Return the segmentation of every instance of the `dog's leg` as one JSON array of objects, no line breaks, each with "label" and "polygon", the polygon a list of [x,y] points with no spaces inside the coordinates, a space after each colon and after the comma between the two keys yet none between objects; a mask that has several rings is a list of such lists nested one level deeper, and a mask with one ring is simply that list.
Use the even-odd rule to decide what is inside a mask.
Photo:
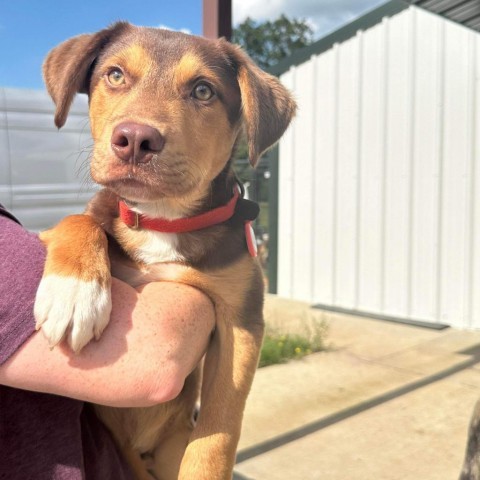
[{"label": "dog's leg", "polygon": [[475,406],[471,419],[469,429],[468,440],[464,462],[459,480],[480,480],[480,399]]},{"label": "dog's leg", "polygon": [[241,319],[226,316],[232,313],[229,308],[221,307],[217,309],[217,328],[205,361],[200,414],[182,462],[179,476],[180,480],[226,480],[231,479],[245,404],[257,365],[263,334],[263,324],[260,317],[254,329],[250,323],[248,330],[242,327]]},{"label": "dog's leg", "polygon": [[109,321],[111,309],[111,280],[107,238],[103,229],[89,215],[73,215],[63,219],[58,225],[39,236],[47,248],[47,256],[43,276],[37,294],[34,311],[38,330],[40,327],[52,347],[56,345],[67,335],[69,344],[77,353],[94,337],[98,339]]},{"label": "dog's leg", "polygon": [[151,470],[157,480],[177,480],[180,465],[193,429],[193,425],[187,425],[185,424],[177,427],[161,443],[153,454],[153,458]]},{"label": "dog's leg", "polygon": [[201,379],[202,370],[200,366],[185,379],[184,387],[180,396],[169,404],[172,409],[172,414],[170,418],[168,430],[162,433],[161,440],[157,445],[151,455],[151,463],[148,469],[157,480],[177,480],[181,462],[193,430],[196,423],[195,416],[197,402],[200,391],[199,387]]},{"label": "dog's leg", "polygon": [[155,477],[149,474],[147,470],[146,463],[140,456],[137,452],[132,449],[128,447],[122,447],[121,450],[124,458],[127,462],[131,468],[135,480],[159,480],[161,477]]}]

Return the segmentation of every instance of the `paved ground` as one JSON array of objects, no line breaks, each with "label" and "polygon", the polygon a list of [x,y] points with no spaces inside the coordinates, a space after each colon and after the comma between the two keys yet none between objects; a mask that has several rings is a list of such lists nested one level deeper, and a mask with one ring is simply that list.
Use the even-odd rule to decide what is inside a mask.
[{"label": "paved ground", "polygon": [[318,319],[329,323],[328,351],[312,355],[300,361],[260,369],[257,373],[246,410],[235,478],[240,480],[454,480],[458,478],[463,456],[470,413],[480,393],[480,332],[469,332],[450,329],[439,331],[313,310],[301,303],[269,297],[266,309],[267,323],[285,329],[295,330]]}]

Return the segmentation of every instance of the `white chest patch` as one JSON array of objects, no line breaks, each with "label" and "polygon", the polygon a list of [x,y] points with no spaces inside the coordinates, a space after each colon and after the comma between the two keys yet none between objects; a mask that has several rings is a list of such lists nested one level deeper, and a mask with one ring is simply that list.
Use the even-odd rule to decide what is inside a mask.
[{"label": "white chest patch", "polygon": [[183,256],[179,254],[177,250],[178,240],[177,234],[171,233],[166,233],[151,231],[145,231],[142,236],[142,240],[138,243],[135,255],[138,260],[147,264],[171,262],[177,262],[185,260]]}]

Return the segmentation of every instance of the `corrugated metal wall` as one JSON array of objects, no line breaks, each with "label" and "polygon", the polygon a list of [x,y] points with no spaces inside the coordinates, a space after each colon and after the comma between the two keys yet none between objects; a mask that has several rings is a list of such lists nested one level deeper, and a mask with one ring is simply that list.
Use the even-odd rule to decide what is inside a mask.
[{"label": "corrugated metal wall", "polygon": [[318,56],[282,75],[280,80],[294,92],[299,104],[299,115],[280,143],[278,291],[279,295],[337,307],[402,318],[450,324],[459,327],[480,328],[480,169],[476,162],[480,149],[480,34],[415,7],[411,7]]}]

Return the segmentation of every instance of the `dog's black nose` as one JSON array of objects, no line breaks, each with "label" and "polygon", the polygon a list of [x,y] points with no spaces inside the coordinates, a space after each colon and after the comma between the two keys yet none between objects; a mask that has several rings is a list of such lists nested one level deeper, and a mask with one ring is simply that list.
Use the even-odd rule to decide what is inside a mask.
[{"label": "dog's black nose", "polygon": [[157,129],[147,125],[139,124],[132,122],[125,122],[116,126],[112,134],[111,141],[112,148],[117,156],[123,161],[135,164],[142,163],[146,163],[150,162],[154,154],[158,153],[163,149],[165,142],[164,138]]}]

